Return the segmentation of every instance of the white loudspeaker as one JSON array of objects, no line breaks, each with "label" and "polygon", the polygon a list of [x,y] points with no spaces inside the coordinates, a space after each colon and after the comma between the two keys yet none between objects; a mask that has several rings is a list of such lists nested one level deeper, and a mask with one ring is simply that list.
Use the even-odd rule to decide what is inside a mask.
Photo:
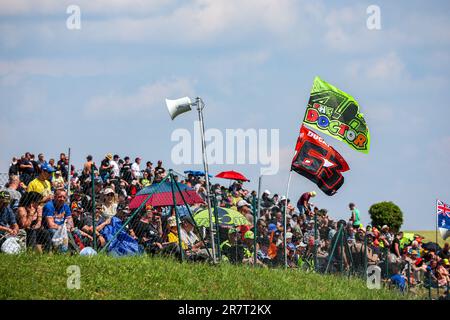
[{"label": "white loudspeaker", "polygon": [[171,117],[172,121],[173,120],[179,115],[183,113],[187,112],[191,110],[191,101],[189,97],[185,97],[174,100],[165,99],[167,108]]}]

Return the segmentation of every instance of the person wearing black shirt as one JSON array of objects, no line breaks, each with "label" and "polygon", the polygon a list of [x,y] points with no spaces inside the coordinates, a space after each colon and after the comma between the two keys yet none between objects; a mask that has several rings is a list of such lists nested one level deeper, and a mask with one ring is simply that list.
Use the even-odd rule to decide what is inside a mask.
[{"label": "person wearing black shirt", "polygon": [[132,163],[130,163],[130,159],[127,155],[124,159],[125,162],[124,162],[122,167],[120,171],[120,174],[122,178],[123,179],[129,184],[131,183],[132,179],[132,174],[131,169]]},{"label": "person wearing black shirt", "polygon": [[68,164],[68,160],[66,157],[65,153],[61,153],[60,155],[60,159],[57,163],[57,170],[62,172],[61,173],[62,176],[67,182],[68,178],[68,170],[69,172]]}]

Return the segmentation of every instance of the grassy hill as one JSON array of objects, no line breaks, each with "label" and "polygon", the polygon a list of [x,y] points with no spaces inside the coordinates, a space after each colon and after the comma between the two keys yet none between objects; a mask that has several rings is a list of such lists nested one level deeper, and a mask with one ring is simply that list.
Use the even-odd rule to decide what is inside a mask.
[{"label": "grassy hill", "polygon": [[[218,266],[203,264],[183,263],[167,258],[135,257],[115,258],[107,256],[83,257],[79,256],[45,255],[22,255],[18,256],[0,255],[0,299],[274,299],[406,299],[394,290],[368,290],[363,280],[338,276],[307,273],[298,270],[268,269],[222,264]],[[81,268],[81,289],[67,289],[67,267],[74,264]]]},{"label": "grassy hill", "polygon": [[[418,234],[424,237],[425,237],[424,242],[436,242],[436,231],[425,231],[421,230],[419,231],[403,231],[406,232],[411,233]],[[445,242],[450,242],[450,239],[444,240],[443,240],[438,231],[438,243],[441,247],[443,246]]]}]

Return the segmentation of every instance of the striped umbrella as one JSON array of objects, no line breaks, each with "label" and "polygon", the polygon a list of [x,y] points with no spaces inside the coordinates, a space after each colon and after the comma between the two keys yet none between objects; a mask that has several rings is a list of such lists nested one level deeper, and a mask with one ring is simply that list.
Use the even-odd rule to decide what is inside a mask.
[{"label": "striped umbrella", "polygon": [[[144,188],[136,194],[135,198],[130,202],[130,209],[135,209],[139,207],[145,200],[151,194],[152,194],[145,204],[146,205],[150,205],[154,207],[163,206],[173,206],[173,198],[172,193],[171,182],[166,181],[158,184],[154,184]],[[192,205],[198,203],[204,203],[203,199],[191,188],[184,184],[178,183],[177,184],[185,199],[188,205]],[[185,204],[175,185],[174,188],[176,202],[176,205],[183,205]]]}]

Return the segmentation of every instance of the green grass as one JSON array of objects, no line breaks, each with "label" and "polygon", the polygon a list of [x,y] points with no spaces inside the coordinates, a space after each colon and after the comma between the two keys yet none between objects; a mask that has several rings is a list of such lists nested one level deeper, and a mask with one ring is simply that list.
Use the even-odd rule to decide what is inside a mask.
[{"label": "green grass", "polygon": [[[181,263],[169,258],[135,257],[115,258],[101,255],[92,257],[53,255],[27,255],[14,256],[0,255],[0,299],[176,299],[305,299],[406,299],[394,290],[369,290],[362,279],[342,277],[335,275],[322,275],[293,270],[257,268],[224,264],[217,266],[198,263]],[[67,289],[67,268],[71,265],[78,265],[81,271],[81,282],[80,289]]]},{"label": "green grass", "polygon": [[[428,242],[436,242],[436,231],[425,231],[421,230],[419,231],[405,231],[403,232],[418,234],[426,238],[424,240],[423,242],[425,243]],[[446,241],[441,238],[439,231],[438,233],[438,244],[442,247],[445,243],[450,241],[450,239],[447,239]]]}]

